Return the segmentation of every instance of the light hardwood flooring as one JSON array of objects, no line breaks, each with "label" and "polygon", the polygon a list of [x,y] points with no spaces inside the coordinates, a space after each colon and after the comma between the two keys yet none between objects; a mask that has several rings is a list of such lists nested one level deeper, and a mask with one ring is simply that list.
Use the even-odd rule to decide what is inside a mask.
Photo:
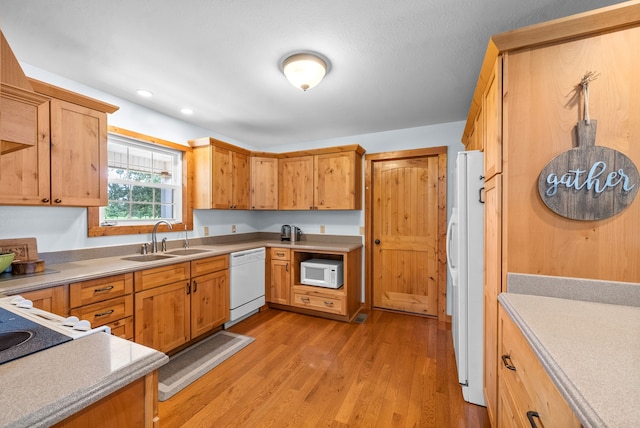
[{"label": "light hardwood flooring", "polygon": [[374,310],[363,324],[347,323],[269,309],[231,327],[230,331],[255,337],[254,342],[167,401],[159,403],[160,426],[164,428],[183,427],[410,427],[490,427],[485,407],[464,403],[456,375],[450,325],[433,319]]}]

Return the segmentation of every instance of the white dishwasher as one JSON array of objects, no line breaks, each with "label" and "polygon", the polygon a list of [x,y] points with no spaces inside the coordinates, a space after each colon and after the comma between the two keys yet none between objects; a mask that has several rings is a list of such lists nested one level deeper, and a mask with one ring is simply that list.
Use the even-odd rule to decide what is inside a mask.
[{"label": "white dishwasher", "polygon": [[236,252],[230,254],[230,320],[225,324],[225,328],[229,327],[237,323],[243,319],[257,312],[259,308],[265,305],[265,269],[266,249],[260,248]]}]

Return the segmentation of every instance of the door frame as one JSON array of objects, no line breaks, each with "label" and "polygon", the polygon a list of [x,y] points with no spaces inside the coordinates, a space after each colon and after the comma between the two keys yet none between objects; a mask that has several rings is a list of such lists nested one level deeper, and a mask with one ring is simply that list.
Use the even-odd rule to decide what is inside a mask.
[{"label": "door frame", "polygon": [[365,209],[364,218],[365,224],[364,228],[365,232],[365,308],[369,313],[373,308],[373,229],[373,220],[372,199],[373,195],[372,176],[374,162],[383,161],[399,160],[432,156],[438,156],[438,243],[436,256],[438,261],[438,297],[437,320],[442,321],[449,321],[446,312],[446,293],[447,285],[446,250],[447,206],[447,146],[440,146],[436,147],[369,154],[365,154]]}]

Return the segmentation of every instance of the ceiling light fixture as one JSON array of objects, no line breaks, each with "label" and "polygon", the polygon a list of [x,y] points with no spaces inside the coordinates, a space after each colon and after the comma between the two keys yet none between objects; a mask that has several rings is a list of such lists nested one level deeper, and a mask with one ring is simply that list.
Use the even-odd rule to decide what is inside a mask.
[{"label": "ceiling light fixture", "polygon": [[138,95],[146,98],[154,96],[153,95],[153,93],[147,90],[142,89],[138,89],[136,92]]},{"label": "ceiling light fixture", "polygon": [[317,55],[309,53],[298,53],[290,56],[285,59],[282,64],[282,70],[285,75],[292,85],[305,91],[318,85],[327,73],[328,63]]},{"label": "ceiling light fixture", "polygon": [[191,115],[195,112],[190,108],[187,108],[185,107],[180,110],[182,114],[187,115]]}]

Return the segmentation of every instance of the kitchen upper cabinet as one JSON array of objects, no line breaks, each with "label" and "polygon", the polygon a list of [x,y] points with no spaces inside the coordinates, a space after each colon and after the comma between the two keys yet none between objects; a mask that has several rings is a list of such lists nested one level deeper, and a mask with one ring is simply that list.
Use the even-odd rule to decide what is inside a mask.
[{"label": "kitchen upper cabinet", "polygon": [[280,210],[307,210],[314,209],[313,175],[314,171],[313,166],[313,156],[302,156],[300,157],[291,157],[280,159],[278,180],[279,186],[278,192],[279,198],[278,206]]},{"label": "kitchen upper cabinet", "polygon": [[251,155],[251,210],[278,210],[278,158],[274,156],[258,155]]},{"label": "kitchen upper cabinet", "polygon": [[98,206],[107,205],[107,114],[116,111],[117,107],[61,89],[33,79],[28,79],[37,92],[50,97],[50,101],[39,107],[37,116],[38,130],[38,140],[36,146],[4,155],[0,159],[0,203],[14,205]]},{"label": "kitchen upper cabinet", "polygon": [[357,146],[335,147],[311,151],[304,155],[295,156],[303,152],[287,153],[279,161],[279,209],[286,210],[351,210],[362,209],[362,156],[365,150]]},{"label": "kitchen upper cabinet", "polygon": [[194,148],[194,209],[249,209],[250,199],[250,151],[210,138],[202,138],[194,140],[189,140],[189,144]]}]

